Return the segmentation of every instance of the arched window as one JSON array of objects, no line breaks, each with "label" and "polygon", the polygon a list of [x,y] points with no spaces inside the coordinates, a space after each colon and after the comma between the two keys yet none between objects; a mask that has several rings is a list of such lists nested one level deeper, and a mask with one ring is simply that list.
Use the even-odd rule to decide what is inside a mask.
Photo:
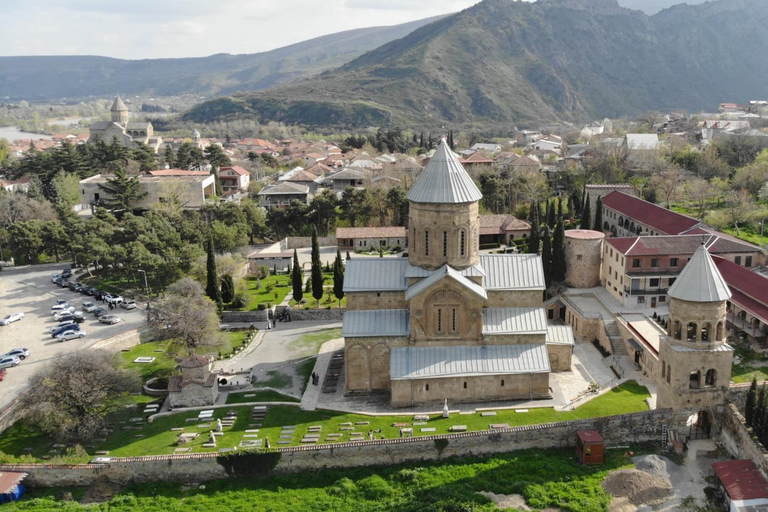
[{"label": "arched window", "polygon": [[624,220],[623,216],[620,216],[618,222],[619,226],[623,228]]},{"label": "arched window", "polygon": [[427,230],[425,230],[424,238],[425,246],[425,256],[429,256],[429,231]]},{"label": "arched window", "polygon": [[671,365],[668,365],[667,370],[667,374],[666,376],[667,380],[668,385],[669,384],[671,380],[671,375],[672,371],[671,369]]},{"label": "arched window", "polygon": [[708,370],[705,376],[705,387],[712,387],[716,386],[717,380],[717,372],[715,369],[711,369],[709,370]]},{"label": "arched window", "polygon": [[466,231],[464,230],[460,230],[460,254],[461,258],[466,256]]},{"label": "arched window", "polygon": [[452,308],[452,313],[450,330],[451,334],[455,334],[457,331],[457,310],[456,308]]},{"label": "arched window", "polygon": [[704,342],[706,342],[710,340],[710,334],[712,330],[712,327],[710,323],[704,323],[702,326],[700,333],[700,340]]},{"label": "arched window", "polygon": [[681,323],[679,320],[675,320],[673,326],[673,335],[674,339],[679,340],[681,340],[682,333],[681,332]]},{"label": "arched window", "polygon": [[441,334],[443,333],[443,309],[438,307],[437,312],[437,331],[440,335]]},{"label": "arched window", "polygon": [[635,226],[634,222],[631,222],[629,228],[629,230],[634,232],[635,228]]},{"label": "arched window", "polygon": [[666,376],[666,364],[663,360],[662,362],[662,378],[663,380]]},{"label": "arched window", "polygon": [[442,242],[443,248],[443,257],[447,257],[448,251],[448,235],[447,231],[443,231],[443,238]]},{"label": "arched window", "polygon": [[467,383],[468,382],[464,381],[463,386],[464,389],[467,389]]},{"label": "arched window", "polygon": [[416,237],[417,239],[416,233],[416,229],[414,228],[412,228],[412,235],[411,239],[412,241],[412,245],[411,249],[415,254],[417,249]]},{"label": "arched window", "polygon": [[686,340],[695,342],[696,341],[697,331],[697,325],[693,322],[689,322],[686,327]]},{"label": "arched window", "polygon": [[429,384],[426,384],[425,387],[425,391],[427,391],[428,393],[429,389]]},{"label": "arched window", "polygon": [[624,227],[625,229],[629,229],[629,219],[625,219],[624,223]]},{"label": "arched window", "polygon": [[689,389],[699,389],[700,387],[700,371],[694,371],[690,373],[689,378]]},{"label": "arched window", "polygon": [[504,387],[505,383],[504,379],[501,379],[501,387]]},{"label": "arched window", "polygon": [[614,237],[618,236],[617,235],[617,230],[615,226],[612,226],[611,229],[611,235]]},{"label": "arched window", "polygon": [[639,224],[636,228],[636,231],[637,235],[641,235],[642,231],[642,228]]},{"label": "arched window", "polygon": [[610,227],[607,221],[604,221],[603,225],[603,229],[604,231],[608,231],[610,228]]}]

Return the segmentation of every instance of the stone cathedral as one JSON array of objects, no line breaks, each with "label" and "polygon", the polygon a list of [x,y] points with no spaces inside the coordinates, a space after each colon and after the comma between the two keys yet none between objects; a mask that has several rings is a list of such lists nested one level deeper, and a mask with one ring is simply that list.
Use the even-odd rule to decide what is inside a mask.
[{"label": "stone cathedral", "polygon": [[409,192],[408,258],[354,258],[347,262],[344,285],[348,308],[343,321],[343,335],[345,339],[345,390],[347,394],[389,393],[392,406],[400,407],[429,402],[468,402],[535,399],[550,397],[549,372],[570,370],[574,341],[570,326],[548,326],[543,303],[545,283],[540,256],[525,254],[481,255],[479,249],[479,201],[483,196],[444,140]]}]

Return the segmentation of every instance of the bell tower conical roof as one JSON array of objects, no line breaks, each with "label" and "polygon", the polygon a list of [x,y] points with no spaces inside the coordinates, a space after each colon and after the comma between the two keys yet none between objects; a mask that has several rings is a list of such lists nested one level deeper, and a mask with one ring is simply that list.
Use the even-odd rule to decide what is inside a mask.
[{"label": "bell tower conical roof", "polygon": [[732,294],[728,286],[703,243],[696,251],[668,292],[671,298],[691,302],[719,302],[729,300]]},{"label": "bell tower conical roof", "polygon": [[128,109],[118,93],[113,103],[111,108],[111,112],[119,112],[128,111]]},{"label": "bell tower conical roof", "polygon": [[460,204],[477,202],[484,197],[460,162],[456,154],[451,151],[444,138],[432,158],[413,185],[407,196],[407,200],[418,203]]}]

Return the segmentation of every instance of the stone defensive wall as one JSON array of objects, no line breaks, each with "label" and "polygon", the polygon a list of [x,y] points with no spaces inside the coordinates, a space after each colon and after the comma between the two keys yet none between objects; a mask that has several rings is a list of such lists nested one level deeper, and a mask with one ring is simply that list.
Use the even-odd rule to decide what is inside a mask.
[{"label": "stone defensive wall", "polygon": [[[451,457],[486,456],[526,449],[568,448],[575,445],[576,430],[595,429],[602,433],[607,447],[647,442],[661,442],[662,426],[684,426],[690,412],[664,408],[632,414],[519,427],[499,430],[406,438],[281,448],[261,452],[246,452],[257,458],[264,455],[273,457],[275,463],[268,471],[279,474],[309,472],[330,468],[346,469],[354,467],[401,464],[410,462],[435,461]],[[28,473],[25,483],[35,487],[78,486],[89,485],[102,476],[121,484],[163,481],[178,482],[200,482],[230,477],[246,476],[227,466],[226,460],[230,454],[217,453],[153,456],[105,459],[105,463],[67,466],[44,464],[20,465],[0,465],[0,471],[23,471]]]}]

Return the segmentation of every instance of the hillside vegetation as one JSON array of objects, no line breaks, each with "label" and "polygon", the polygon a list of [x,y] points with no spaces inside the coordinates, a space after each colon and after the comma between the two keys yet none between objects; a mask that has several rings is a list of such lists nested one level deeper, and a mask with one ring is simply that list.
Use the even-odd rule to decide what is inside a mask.
[{"label": "hillside vegetation", "polygon": [[534,3],[505,0],[485,0],[475,6],[425,26],[365,54],[337,69],[306,80],[202,104],[185,114],[186,120],[200,122],[243,117],[313,126],[354,126],[385,125],[422,126],[460,125],[537,126],[550,121],[578,121],[592,118],[617,117],[650,109],[714,109],[722,101],[744,102],[764,96],[768,72],[768,60],[753,58],[768,51],[768,3],[760,0],[719,0],[702,5],[672,7],[652,16],[622,7],[614,0],[540,0]]}]

